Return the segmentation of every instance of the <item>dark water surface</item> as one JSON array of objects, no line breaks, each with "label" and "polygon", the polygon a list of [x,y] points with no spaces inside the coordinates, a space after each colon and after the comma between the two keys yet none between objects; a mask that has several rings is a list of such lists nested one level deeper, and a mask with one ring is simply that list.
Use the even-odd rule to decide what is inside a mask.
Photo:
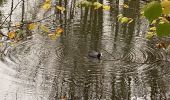
[{"label": "dark water surface", "polygon": [[[75,10],[73,14],[70,9],[64,14],[53,16],[42,21],[42,23],[48,25],[53,31],[53,27],[60,25],[64,28],[64,33],[56,40],[52,40],[46,35],[39,30],[35,30],[31,39],[25,40],[15,44],[12,46],[8,46],[8,42],[4,48],[3,46],[1,51],[5,51],[4,55],[2,54],[0,65],[0,100],[59,100],[64,96],[69,100],[170,100],[170,61],[168,53],[164,50],[155,48],[154,42],[145,38],[145,32],[148,26],[148,22],[139,16],[141,7],[144,2],[137,0],[132,0],[129,4],[130,9],[123,8],[118,6],[117,3],[121,3],[124,1],[112,0],[108,1],[104,0],[103,3],[113,6],[110,11],[103,11],[102,9],[96,10],[89,9]],[[28,0],[25,5],[26,7],[25,20],[37,20],[48,16],[55,13],[53,9],[45,13],[42,9],[35,8],[43,1]],[[2,23],[5,18],[10,11],[11,0],[2,1],[1,6],[1,19],[0,23]],[[131,24],[120,24],[117,17],[119,13],[123,13],[123,15],[135,19]],[[17,22],[21,20],[21,10],[19,6],[9,20],[13,23]],[[89,58],[87,53],[92,50],[100,51],[103,55],[101,60]],[[71,5],[70,4],[71,0],[68,0],[68,9]],[[19,0],[14,0],[14,4],[18,4]],[[4,28],[3,33],[8,32],[8,29]],[[127,3],[127,0],[123,2]]]}]

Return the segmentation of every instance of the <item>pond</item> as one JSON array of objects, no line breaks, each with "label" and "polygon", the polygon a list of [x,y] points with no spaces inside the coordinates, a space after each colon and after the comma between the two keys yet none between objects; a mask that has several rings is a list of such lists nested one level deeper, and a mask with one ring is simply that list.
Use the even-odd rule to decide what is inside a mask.
[{"label": "pond", "polygon": [[[79,2],[74,0],[66,0],[61,4],[65,4],[66,12],[58,12],[53,8],[47,11],[40,7],[44,2],[40,0],[26,0],[24,6],[22,0],[1,0],[0,21],[3,25],[1,30],[5,35],[14,28],[12,25],[24,20],[25,21],[30,21],[45,25],[53,32],[57,26],[62,27],[64,31],[59,38],[55,39],[55,40],[48,37],[47,33],[43,32],[40,28],[35,29],[29,37],[20,41],[11,43],[11,40],[2,37],[1,43],[3,41],[5,42],[1,46],[0,77],[0,100],[170,100],[170,62],[169,54],[166,50],[157,48],[155,47],[156,39],[150,40],[146,39],[146,33],[149,24],[146,19],[140,16],[141,7],[146,3],[144,1],[136,0],[126,1],[120,0],[99,0],[105,4],[111,6],[110,10],[105,11],[102,9],[95,10],[90,8],[76,8],[73,4]],[[125,24],[119,22],[117,16],[121,14],[134,20],[131,23]],[[88,56],[88,53],[94,50],[102,53],[101,59],[92,58]],[[130,8],[125,8],[121,6],[123,3],[127,3]],[[59,3],[54,0],[53,4]],[[11,10],[13,4],[13,10],[11,13]],[[170,39],[166,39],[168,42]]]}]

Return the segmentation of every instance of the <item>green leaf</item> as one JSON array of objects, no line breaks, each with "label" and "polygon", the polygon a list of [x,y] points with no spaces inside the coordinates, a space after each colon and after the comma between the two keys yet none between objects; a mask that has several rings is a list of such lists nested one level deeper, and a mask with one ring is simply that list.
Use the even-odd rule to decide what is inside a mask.
[{"label": "green leaf", "polygon": [[170,34],[170,23],[162,23],[164,24],[159,24],[156,29],[157,35],[160,36],[166,36]]},{"label": "green leaf", "polygon": [[150,22],[155,19],[156,19],[160,16],[162,12],[162,8],[160,3],[156,1],[154,1],[145,6],[144,11],[144,15]]},{"label": "green leaf", "polygon": [[86,0],[83,1],[82,0],[80,4],[84,7],[88,7],[92,5],[92,4],[93,3]]},{"label": "green leaf", "polygon": [[120,22],[123,23],[127,23],[129,20],[130,19],[126,17],[122,17]]},{"label": "green leaf", "polygon": [[94,2],[93,5],[94,5],[94,9],[98,9],[103,6],[102,5],[102,4],[98,2]]}]

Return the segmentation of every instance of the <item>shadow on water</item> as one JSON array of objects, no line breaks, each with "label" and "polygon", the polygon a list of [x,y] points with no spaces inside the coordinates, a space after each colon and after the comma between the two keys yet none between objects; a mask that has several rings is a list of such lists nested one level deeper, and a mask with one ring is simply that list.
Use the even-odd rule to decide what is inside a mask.
[{"label": "shadow on water", "polygon": [[[44,20],[42,23],[48,24],[52,30],[52,26],[60,26],[64,28],[64,32],[60,38],[56,40],[52,40],[37,29],[31,39],[25,40],[18,43],[12,47],[5,48],[5,55],[2,55],[2,60],[0,63],[0,96],[1,100],[59,100],[62,98],[66,98],[69,100],[170,100],[170,94],[169,83],[170,77],[170,64],[167,53],[164,50],[156,49],[153,43],[145,39],[145,32],[147,29],[147,21],[141,18],[140,17],[140,10],[142,1],[136,0],[131,1],[125,0],[124,3],[128,4],[129,8],[123,8],[117,4],[122,4],[122,1],[116,0],[99,0],[100,3],[111,5],[110,11],[105,11],[101,8],[96,10],[92,7],[80,7],[78,11],[74,5],[77,4],[76,0],[61,0],[53,2],[55,4],[67,7],[67,3],[69,4],[68,8],[70,9],[62,13],[56,10],[51,10],[44,13],[49,14],[53,14],[54,16]],[[121,13],[127,17],[133,18],[133,22],[129,24],[119,24],[117,16]],[[101,60],[88,57],[88,52],[92,50],[99,51],[103,54]],[[34,9],[34,15],[31,16],[32,20],[40,19],[42,13],[41,9]],[[23,17],[24,14],[19,15],[23,19],[18,21],[28,20]],[[10,22],[17,22],[11,17]],[[23,11],[20,13],[25,13],[27,11]],[[31,2],[30,0],[25,3]],[[47,17],[45,14],[43,17]]]}]

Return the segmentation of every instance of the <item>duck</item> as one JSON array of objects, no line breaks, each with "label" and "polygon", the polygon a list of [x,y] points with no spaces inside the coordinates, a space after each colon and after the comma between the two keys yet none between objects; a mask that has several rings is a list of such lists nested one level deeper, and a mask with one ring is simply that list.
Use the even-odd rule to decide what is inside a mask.
[{"label": "duck", "polygon": [[90,51],[88,54],[88,56],[92,58],[96,58],[100,60],[101,60],[102,53],[100,52],[94,51]]}]

